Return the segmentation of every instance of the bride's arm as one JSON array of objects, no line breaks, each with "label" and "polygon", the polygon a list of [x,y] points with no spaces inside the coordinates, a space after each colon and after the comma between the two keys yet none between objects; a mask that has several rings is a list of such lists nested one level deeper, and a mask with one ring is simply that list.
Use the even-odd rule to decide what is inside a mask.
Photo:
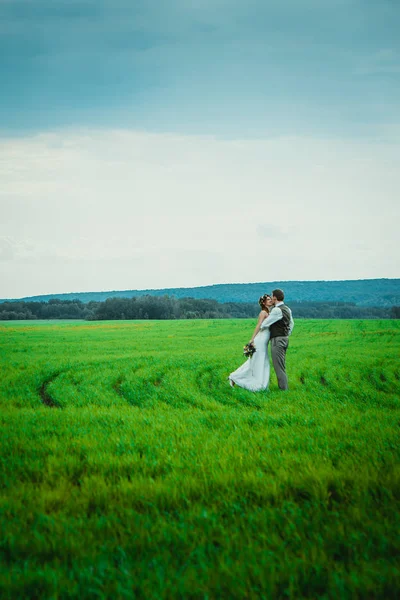
[{"label": "bride's arm", "polygon": [[253,343],[254,341],[254,339],[258,333],[260,329],[261,325],[265,319],[268,315],[268,314],[266,311],[262,310],[259,315],[257,324],[253,333],[253,335],[249,343]]}]

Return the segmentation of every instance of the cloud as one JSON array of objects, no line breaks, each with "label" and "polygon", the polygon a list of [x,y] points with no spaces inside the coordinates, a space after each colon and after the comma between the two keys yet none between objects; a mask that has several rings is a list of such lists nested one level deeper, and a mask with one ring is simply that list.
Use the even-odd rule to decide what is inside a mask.
[{"label": "cloud", "polygon": [[273,224],[260,224],[257,228],[257,232],[260,237],[268,239],[277,239],[286,237],[287,233],[283,232],[281,228]]},{"label": "cloud", "polygon": [[0,206],[3,217],[0,224],[0,297],[12,297],[44,293],[108,289],[149,288],[200,285],[213,283],[295,279],[332,279],[398,276],[397,224],[400,177],[397,167],[398,139],[384,130],[380,142],[289,137],[226,140],[208,136],[187,136],[172,134],[152,134],[130,130],[85,129],[61,131],[25,137],[0,139]]},{"label": "cloud", "polygon": [[0,261],[6,262],[23,263],[40,262],[48,258],[52,259],[57,257],[57,250],[55,245],[50,246],[49,244],[40,240],[16,238],[12,236],[0,236]]},{"label": "cloud", "polygon": [[9,261],[14,259],[16,255],[14,244],[10,238],[3,236],[4,237],[0,237],[0,261]]}]

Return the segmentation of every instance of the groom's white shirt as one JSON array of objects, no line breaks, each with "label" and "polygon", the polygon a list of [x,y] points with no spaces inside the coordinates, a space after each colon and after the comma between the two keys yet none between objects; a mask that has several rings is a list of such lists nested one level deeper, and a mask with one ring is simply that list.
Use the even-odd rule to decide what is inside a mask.
[{"label": "groom's white shirt", "polygon": [[[284,304],[282,300],[281,302],[277,302],[271,311],[268,317],[262,322],[260,329],[264,329],[268,327],[279,320],[283,318],[282,310],[278,307]],[[294,327],[294,322],[291,311],[289,307],[287,307],[290,313],[289,334],[290,336]]]}]

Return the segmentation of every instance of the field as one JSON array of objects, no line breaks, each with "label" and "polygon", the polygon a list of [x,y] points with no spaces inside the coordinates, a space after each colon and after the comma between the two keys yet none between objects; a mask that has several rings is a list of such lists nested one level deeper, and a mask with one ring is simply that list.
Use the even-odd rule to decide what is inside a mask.
[{"label": "field", "polygon": [[280,393],[273,374],[269,391],[255,394],[228,386],[227,375],[242,363],[241,348],[249,339],[255,323],[250,320],[215,321],[9,322],[0,325],[0,595],[1,599],[133,598],[159,599],[266,598],[394,598],[400,596],[399,529],[400,464],[399,459],[400,323],[395,321],[297,321],[287,354],[290,392]]}]

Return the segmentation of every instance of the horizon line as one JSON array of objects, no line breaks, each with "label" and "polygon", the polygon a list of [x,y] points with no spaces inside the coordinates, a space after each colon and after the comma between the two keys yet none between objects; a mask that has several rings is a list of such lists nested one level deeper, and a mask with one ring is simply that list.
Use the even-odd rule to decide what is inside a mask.
[{"label": "horizon line", "polygon": [[43,297],[58,296],[78,294],[104,294],[118,292],[144,292],[170,290],[182,290],[201,289],[221,286],[238,285],[255,285],[297,283],[332,283],[355,282],[378,281],[388,280],[395,281],[400,279],[395,277],[380,277],[378,278],[344,279],[335,279],[331,280],[325,279],[301,280],[303,279],[262,281],[252,282],[235,282],[211,284],[196,286],[179,286],[154,288],[132,289],[121,289],[94,291],[77,291],[53,293],[34,294],[30,296],[26,295],[18,298],[1,298],[0,302],[22,300],[30,298]]}]

